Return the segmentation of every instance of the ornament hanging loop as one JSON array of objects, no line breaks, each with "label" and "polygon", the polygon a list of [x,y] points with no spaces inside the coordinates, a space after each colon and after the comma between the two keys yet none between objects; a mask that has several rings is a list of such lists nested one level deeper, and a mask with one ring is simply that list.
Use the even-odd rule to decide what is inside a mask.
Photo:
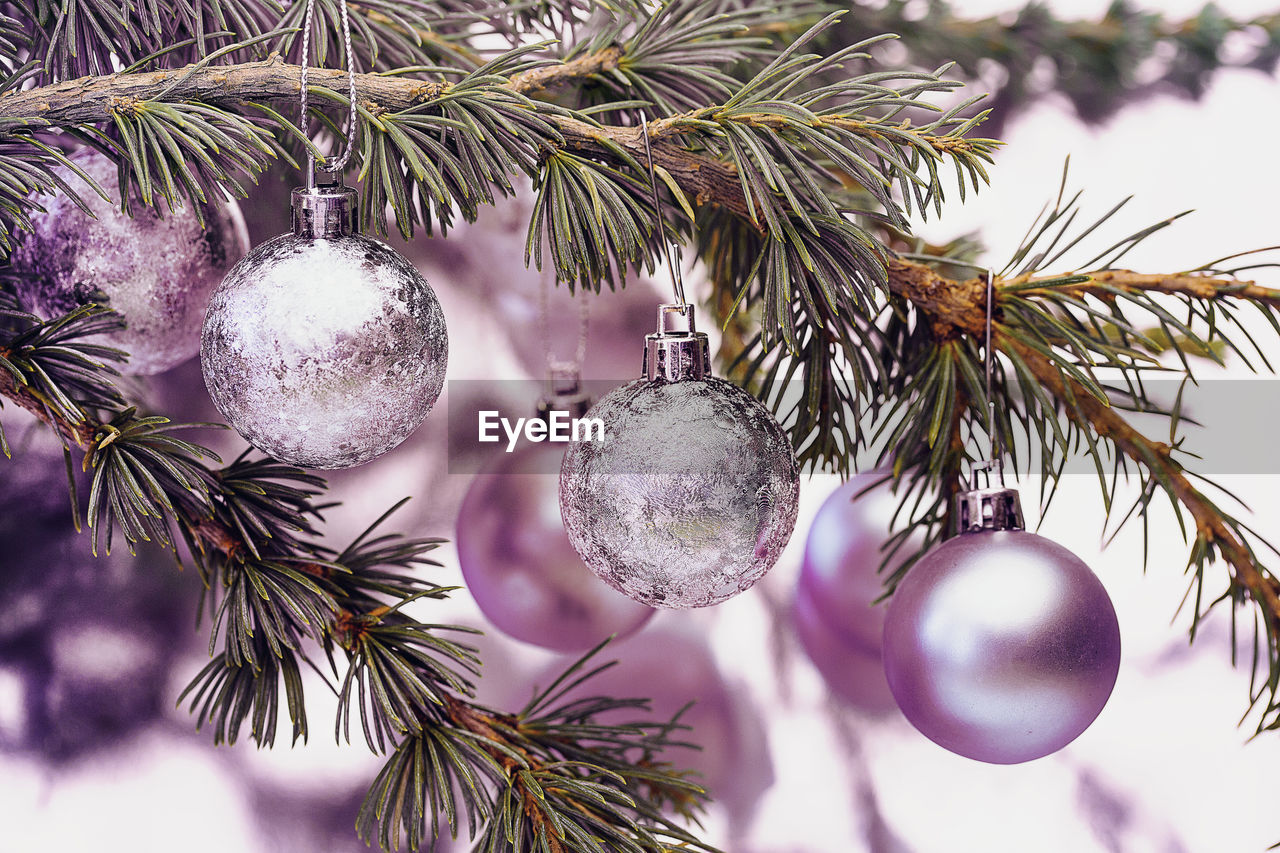
[{"label": "ornament hanging loop", "polygon": [[[339,0],[339,5],[345,56],[348,72],[348,115],[344,130],[345,144],[341,152],[335,156],[327,157],[319,166],[314,153],[309,146],[307,152],[307,189],[341,186],[341,176],[353,152],[355,135],[358,131],[356,82],[349,12],[346,0]],[[303,24],[300,82],[300,111],[299,126],[305,138],[310,139],[309,93],[308,78],[311,29],[316,0],[307,0]]]},{"label": "ornament hanging loop", "polygon": [[[994,272],[987,268],[985,275],[984,373],[985,379],[984,419],[989,442],[987,459],[972,464],[972,486],[957,493],[954,498],[953,515],[956,534],[986,531],[1020,530],[1025,528],[1018,490],[1006,486],[1004,473],[1003,448],[997,431],[995,405],[992,388],[994,363],[993,333],[994,293]],[[979,473],[985,484],[979,488]]]},{"label": "ornament hanging loop", "polygon": [[978,471],[984,473],[988,489],[992,486],[991,469],[995,470],[997,479],[1001,488],[1005,487],[1003,452],[1002,444],[997,433],[995,405],[992,389],[993,366],[994,362],[993,335],[994,273],[989,267],[985,272],[986,287],[985,293],[984,358],[985,392],[984,411],[989,444],[988,459],[973,466],[975,487]]},{"label": "ornament hanging loop", "polygon": [[577,341],[573,359],[569,361],[557,359],[554,354],[550,320],[551,314],[549,273],[543,272],[539,280],[538,316],[543,339],[545,363],[547,374],[545,392],[537,402],[537,415],[551,427],[553,414],[562,412],[573,418],[584,418],[593,401],[590,395],[582,386],[581,376],[584,364],[589,331],[590,314],[587,290],[583,289],[576,294],[579,304]]},{"label": "ornament hanging loop", "polygon": [[650,186],[657,225],[657,230],[663,246],[667,263],[671,276],[676,304],[687,307],[681,269],[673,251],[672,243],[667,234],[666,224],[658,187],[646,115],[641,113],[641,132],[646,155]]}]

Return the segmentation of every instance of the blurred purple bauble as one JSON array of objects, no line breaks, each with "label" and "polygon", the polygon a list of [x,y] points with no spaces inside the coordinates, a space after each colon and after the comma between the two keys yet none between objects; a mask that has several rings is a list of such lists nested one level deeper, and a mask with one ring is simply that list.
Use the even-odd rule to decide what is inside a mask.
[{"label": "blurred purple bauble", "polygon": [[457,528],[458,556],[464,579],[481,610],[496,628],[517,639],[559,651],[585,651],[611,635],[621,638],[633,634],[649,621],[655,611],[615,591],[588,570],[570,543],[561,522],[558,498],[558,473],[564,445],[525,443],[511,453],[502,453],[475,478],[460,509]]},{"label": "blurred purple bauble", "polygon": [[920,732],[948,750],[973,759],[1004,765],[1029,761],[1057,751],[1080,735],[1100,713],[1115,686],[1120,658],[1120,636],[1116,614],[1105,589],[1086,564],[1067,549],[1043,537],[1019,529],[962,533],[929,552],[912,568],[893,595],[885,623],[883,656],[888,683],[903,713]]},{"label": "blurred purple bauble", "polygon": [[170,666],[192,634],[186,614],[194,604],[194,591],[172,568],[172,557],[154,547],[142,546],[136,559],[123,550],[96,558],[90,554],[88,537],[76,533],[72,523],[61,450],[48,441],[15,441],[15,459],[0,462],[0,591],[0,688],[6,692],[6,712],[0,720],[0,749],[38,754],[55,760],[69,760],[119,741],[123,736],[148,726],[163,712],[170,683]]},{"label": "blurred purple bauble", "polygon": [[[862,491],[888,475],[888,471],[876,470],[852,477],[829,496],[816,513],[806,540],[799,584],[826,625],[844,635],[846,644],[856,644],[878,655],[881,645],[886,604],[874,604],[883,591],[880,568],[885,555],[882,549],[891,532],[891,523],[898,504],[887,481],[860,495]],[[885,568],[891,573],[913,550],[904,545]]]},{"label": "blurred purple bauble", "polygon": [[86,147],[70,158],[112,197],[105,201],[76,175],[63,167],[55,170],[78,193],[93,215],[88,214],[65,195],[38,198],[45,211],[31,213],[33,229],[12,256],[13,271],[19,275],[18,297],[26,307],[44,317],[57,317],[91,301],[119,311],[128,327],[106,336],[100,342],[131,353],[124,372],[139,375],[161,373],[193,357],[200,349],[200,329],[211,293],[225,274],[248,250],[248,237],[238,207],[232,202],[202,208],[206,223],[202,227],[191,204],[163,215],[134,198],[131,218],[120,210],[116,165],[107,156]]},{"label": "blurred purple bauble", "polygon": [[834,695],[843,702],[871,714],[893,713],[897,707],[886,680],[878,641],[874,646],[864,644],[830,627],[823,617],[812,596],[804,587],[800,587],[793,602],[792,621],[797,636],[805,652]]},{"label": "blurred purple bauble", "polygon": [[[774,782],[773,767],[758,709],[744,689],[727,684],[706,641],[690,631],[653,628],[623,643],[605,648],[598,662],[616,658],[617,664],[570,691],[562,701],[598,696],[650,699],[651,712],[629,708],[606,712],[596,719],[611,724],[666,721],[690,702],[694,703],[679,720],[691,730],[672,732],[671,740],[695,744],[700,750],[671,746],[658,757],[678,770],[692,770],[700,774],[692,780],[706,788],[713,801],[723,806],[736,821],[753,818],[757,801]],[[563,662],[545,672],[541,684],[545,685],[563,671]]]}]

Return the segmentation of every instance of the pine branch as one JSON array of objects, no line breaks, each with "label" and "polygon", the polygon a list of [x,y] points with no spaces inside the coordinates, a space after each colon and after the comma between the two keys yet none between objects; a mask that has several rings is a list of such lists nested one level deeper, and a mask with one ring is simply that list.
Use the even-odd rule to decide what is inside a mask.
[{"label": "pine branch", "polygon": [[949,0],[930,0],[924,8],[904,0],[878,4],[859,4],[859,14],[849,16],[832,35],[831,44],[838,46],[881,32],[901,32],[912,64],[926,69],[953,61],[967,79],[990,81],[992,65],[1003,71],[992,93],[998,122],[1006,122],[1052,91],[1064,95],[1084,121],[1100,123],[1127,105],[1168,92],[1199,99],[1216,73],[1226,69],[1253,69],[1272,74],[1280,57],[1280,15],[1272,13],[1246,18],[1235,18],[1210,2],[1192,17],[1177,18],[1130,3],[1112,3],[1098,19],[1065,18],[1043,3],[1028,3],[1016,12],[972,19]]},{"label": "pine branch", "polygon": [[1047,287],[1037,287],[1039,282],[1060,280],[1059,276],[1022,276],[1005,279],[1005,288],[1016,287],[1020,295],[1028,298],[1055,295],[1078,297],[1091,296],[1103,299],[1115,298],[1117,291],[1128,294],[1156,293],[1180,296],[1201,301],[1222,301],[1235,300],[1262,304],[1280,308],[1280,290],[1261,286],[1256,281],[1211,276],[1200,273],[1162,274],[1146,274],[1125,270],[1109,269],[1080,273],[1087,280]]},{"label": "pine branch", "polygon": [[[358,712],[371,749],[392,753],[357,819],[362,836],[393,850],[404,832],[415,849],[424,841],[428,812],[435,828],[443,810],[451,831],[458,829],[452,786],[461,783],[472,835],[484,825],[484,849],[522,851],[538,846],[565,851],[599,850],[598,838],[610,839],[614,850],[665,853],[675,844],[687,849],[712,850],[660,813],[666,797],[680,795],[683,815],[693,820],[706,794],[671,768],[654,768],[653,757],[669,744],[670,724],[615,726],[594,723],[594,713],[636,703],[600,700],[597,709],[568,718],[503,715],[474,704],[472,680],[480,664],[472,650],[440,635],[454,626],[424,624],[403,613],[404,606],[423,598],[442,598],[450,592],[411,573],[441,541],[375,533],[390,511],[339,554],[318,543],[314,525],[324,481],[276,462],[241,458],[216,470],[203,462],[213,455],[198,445],[175,439],[167,419],[140,416],[117,393],[102,358],[121,359],[123,354],[82,340],[120,325],[117,316],[93,305],[48,322],[9,307],[0,301],[0,395],[35,415],[84,455],[83,466],[93,474],[87,509],[95,543],[118,529],[130,544],[149,539],[176,551],[169,525],[176,524],[208,590],[213,617],[209,663],[183,692],[200,725],[212,724],[215,741],[234,743],[246,722],[259,746],[274,743],[282,685],[294,741],[309,734],[300,665],[311,662],[303,641],[318,642],[333,663],[335,649],[348,655],[348,673],[341,689],[336,734]],[[525,822],[504,817],[494,801],[517,802]]]},{"label": "pine branch", "polygon": [[[1280,652],[1280,579],[1257,562],[1258,557],[1242,538],[1239,525],[1192,484],[1180,463],[1173,458],[1173,448],[1167,443],[1153,441],[1140,433],[1121,417],[1115,408],[1100,400],[1081,384],[1067,377],[1052,361],[1013,338],[1001,334],[998,345],[1002,350],[1016,355],[1028,368],[1031,375],[1054,395],[1068,416],[1097,435],[1112,441],[1133,460],[1142,464],[1188,511],[1196,523],[1196,545],[1192,554],[1211,548],[1218,549],[1233,573],[1233,581],[1248,591],[1263,615],[1270,659],[1274,660]],[[1265,717],[1269,719],[1275,708],[1274,686]]]},{"label": "pine branch", "polygon": [[[165,102],[195,102],[232,109],[253,102],[294,103],[300,84],[300,68],[273,57],[267,60],[228,67],[118,74],[79,79],[0,96],[0,119],[37,120],[44,126],[74,126],[106,121],[118,112],[164,95]],[[732,165],[708,157],[693,155],[675,145],[662,143],[663,137],[678,131],[656,121],[652,129],[654,164],[679,180],[689,197],[746,213],[742,195],[734,191],[736,173]],[[357,91],[363,107],[371,113],[399,112],[443,97],[451,88],[445,83],[367,74],[357,75]],[[620,151],[633,160],[645,154],[639,128],[597,126],[571,116],[551,116],[566,149],[614,159]],[[571,80],[606,70],[618,59],[617,49],[611,46],[557,65],[548,65],[513,75],[504,88],[516,94],[542,94]],[[338,92],[345,87],[345,73],[327,69],[312,69],[308,75],[312,85]]]}]

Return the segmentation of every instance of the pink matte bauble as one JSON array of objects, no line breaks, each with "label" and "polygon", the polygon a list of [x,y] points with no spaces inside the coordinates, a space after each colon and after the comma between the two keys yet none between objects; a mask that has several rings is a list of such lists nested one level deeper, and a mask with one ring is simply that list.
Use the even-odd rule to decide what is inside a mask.
[{"label": "pink matte bauble", "polygon": [[584,565],[565,534],[560,515],[558,495],[558,473],[564,445],[525,443],[511,453],[502,453],[474,479],[460,508],[457,526],[457,546],[462,575],[479,608],[497,629],[519,640],[560,651],[585,651],[611,635],[620,638],[633,634],[647,623],[655,611],[610,588]]},{"label": "pink matte bauble", "polygon": [[[874,604],[884,591],[880,569],[884,556],[881,549],[891,533],[891,523],[898,504],[888,481],[862,494],[863,490],[889,473],[880,469],[854,476],[831,494],[816,513],[807,537],[800,575],[800,585],[826,625],[838,631],[849,640],[879,653],[886,603]],[[907,543],[895,555],[885,570],[891,572],[915,550]]]},{"label": "pink matte bauble", "polygon": [[1029,761],[1057,751],[1079,736],[1101,712],[1116,682],[1120,659],[1120,635],[1116,613],[1102,584],[1085,563],[1060,544],[1021,530],[963,533],[930,550],[910,570],[893,595],[885,622],[883,654],[887,682],[905,717],[927,737],[952,752],[984,762],[1007,764]]},{"label": "pink matte bauble", "polygon": [[[616,659],[618,663],[569,692],[564,701],[595,696],[649,699],[651,711],[627,708],[598,715],[600,721],[612,724],[665,721],[687,704],[694,703],[680,719],[691,730],[673,732],[672,740],[698,745],[700,751],[676,746],[663,751],[659,759],[679,769],[695,770],[693,780],[707,789],[713,801],[724,807],[735,820],[753,815],[760,797],[774,782],[773,767],[758,710],[744,689],[727,684],[708,645],[697,633],[669,629],[651,629],[622,644],[607,646],[595,663]],[[544,685],[564,668],[563,664],[548,671],[540,682]]]},{"label": "pink matte bauble", "polygon": [[799,588],[793,603],[792,624],[803,649],[835,697],[845,704],[875,715],[895,713],[897,708],[884,674],[879,645],[869,646],[848,637],[826,623],[811,596],[804,588]]}]

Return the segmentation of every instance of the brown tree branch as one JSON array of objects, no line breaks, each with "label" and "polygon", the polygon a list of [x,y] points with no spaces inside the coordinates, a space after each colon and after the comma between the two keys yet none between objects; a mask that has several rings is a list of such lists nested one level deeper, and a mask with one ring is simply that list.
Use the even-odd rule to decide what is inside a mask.
[{"label": "brown tree branch", "polygon": [[[1161,293],[1208,301],[1227,299],[1234,299],[1256,302],[1280,308],[1280,290],[1259,286],[1257,282],[1189,273],[1165,274],[1145,274],[1127,270],[1109,269],[1083,273],[1089,276],[1089,281],[1045,288],[1024,288],[1019,291],[1019,296],[1028,297],[1064,294],[1075,296],[1092,296],[1102,299],[1112,299],[1115,295],[1110,287],[1128,292]],[[1030,284],[1038,280],[1048,280],[1048,276],[1026,276],[1005,280],[1003,285]]]},{"label": "brown tree branch", "polygon": [[[7,398],[54,430],[61,439],[85,451],[93,446],[98,425],[85,421],[75,423],[58,416],[53,410],[30,386],[21,384],[6,370],[0,370],[0,397]],[[0,357],[8,355],[7,351],[0,349]]]},{"label": "brown tree branch", "polygon": [[[194,101],[227,108],[242,108],[252,102],[294,103],[299,98],[301,69],[274,55],[266,60],[235,65],[115,74],[77,79],[0,96],[0,117],[42,120],[55,127],[109,121],[114,111],[161,95],[170,102]],[[654,164],[669,172],[695,204],[715,204],[745,217],[748,213],[736,168],[722,160],[692,153],[667,138],[675,133],[674,119],[655,121],[650,127]],[[567,116],[548,115],[563,138],[565,149],[608,160],[616,160],[615,148],[621,148],[634,159],[643,160],[645,150],[640,128],[590,124]],[[450,89],[447,83],[360,73],[356,75],[357,97],[371,112],[400,111],[440,97]],[[514,75],[505,88],[516,94],[531,96],[562,86],[572,79],[587,77],[614,68],[622,56],[620,48],[611,46],[557,65],[540,67]],[[328,69],[309,69],[309,84],[342,92],[346,85],[346,72]]]},{"label": "brown tree branch", "polygon": [[1204,494],[1193,486],[1167,444],[1153,441],[1137,431],[1115,410],[1091,394],[1076,381],[1067,377],[1046,357],[1009,336],[997,332],[995,340],[1000,349],[1014,353],[1026,364],[1032,375],[1056,398],[1063,403],[1066,414],[1081,427],[1110,440],[1130,458],[1143,465],[1164,484],[1195,519],[1198,536],[1217,547],[1225,558],[1236,582],[1246,590],[1259,605],[1271,636],[1280,636],[1280,581],[1257,564],[1251,551],[1230,527],[1221,513]]}]

